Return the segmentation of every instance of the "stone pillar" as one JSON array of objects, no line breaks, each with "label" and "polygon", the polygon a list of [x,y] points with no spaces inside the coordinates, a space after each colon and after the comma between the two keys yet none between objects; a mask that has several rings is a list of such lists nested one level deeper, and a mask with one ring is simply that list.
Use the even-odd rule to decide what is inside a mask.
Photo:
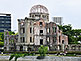
[{"label": "stone pillar", "polygon": [[27,51],[27,46],[23,46],[23,51]]},{"label": "stone pillar", "polygon": [[79,47],[78,46],[74,46],[76,47],[76,51],[79,51]]},{"label": "stone pillar", "polygon": [[69,44],[69,49],[71,52],[72,48],[71,50],[72,46],[70,45]]},{"label": "stone pillar", "polygon": [[58,46],[58,51],[60,49],[58,44],[57,48]]},{"label": "stone pillar", "polygon": [[20,46],[17,46],[16,50],[19,51],[20,51]]},{"label": "stone pillar", "polygon": [[62,44],[62,51],[64,51],[64,44]]},{"label": "stone pillar", "polygon": [[18,20],[18,42],[20,42],[20,22]]},{"label": "stone pillar", "polygon": [[9,47],[7,45],[7,51],[9,51]]},{"label": "stone pillar", "polygon": [[80,47],[80,52],[81,50],[81,45]]},{"label": "stone pillar", "polygon": [[50,48],[48,45],[48,50],[49,52],[49,48]]},{"label": "stone pillar", "polygon": [[9,36],[7,36],[7,47],[9,44]]}]

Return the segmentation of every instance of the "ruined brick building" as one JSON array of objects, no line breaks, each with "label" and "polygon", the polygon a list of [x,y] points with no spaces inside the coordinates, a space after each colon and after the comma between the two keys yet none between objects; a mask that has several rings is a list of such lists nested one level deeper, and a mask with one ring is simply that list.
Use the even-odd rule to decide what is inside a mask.
[{"label": "ruined brick building", "polygon": [[41,5],[37,5],[33,6],[30,10],[29,17],[25,17],[25,19],[18,19],[18,41],[16,43],[16,50],[19,51],[26,51],[30,49],[31,50],[37,50],[37,48],[41,45],[45,45],[49,47],[49,50],[58,50],[62,49],[61,45],[63,45],[63,44],[67,46],[68,44],[68,36],[62,34],[62,33],[61,29],[60,31],[57,24],[53,22],[49,22],[49,13],[47,8]]},{"label": "ruined brick building", "polygon": [[[34,46],[36,46],[37,49],[37,46],[44,45],[48,45],[49,47],[54,45],[61,45],[62,44],[68,45],[68,36],[62,34],[62,33],[61,29],[60,31],[56,23],[52,22],[49,22],[49,16],[48,9],[45,7],[41,5],[36,5],[32,7],[29,14],[29,17],[25,17],[25,19],[18,19],[18,33],[19,31],[18,35],[19,33],[18,42],[15,44],[17,45],[17,49],[21,51],[22,50],[28,51],[27,50],[29,45],[30,47],[32,48],[30,49],[35,48]],[[58,46],[58,48],[59,50],[59,46]]]}]

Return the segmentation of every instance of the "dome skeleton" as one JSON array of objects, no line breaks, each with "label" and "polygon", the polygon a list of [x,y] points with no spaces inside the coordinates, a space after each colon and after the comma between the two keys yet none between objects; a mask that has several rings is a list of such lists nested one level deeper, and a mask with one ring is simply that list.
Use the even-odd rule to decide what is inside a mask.
[{"label": "dome skeleton", "polygon": [[32,7],[30,11],[30,13],[48,13],[48,9],[44,6],[40,5],[36,5]]}]

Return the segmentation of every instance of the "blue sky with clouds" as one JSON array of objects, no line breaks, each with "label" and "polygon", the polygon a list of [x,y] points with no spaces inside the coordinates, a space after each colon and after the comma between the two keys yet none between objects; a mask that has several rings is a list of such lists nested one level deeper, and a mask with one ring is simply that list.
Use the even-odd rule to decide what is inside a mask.
[{"label": "blue sky with clouds", "polygon": [[28,18],[30,10],[33,5],[35,5],[39,4],[43,5],[48,8],[50,16],[50,21],[53,19],[51,18],[55,16],[59,16],[63,17],[63,23],[66,24],[72,24],[72,27],[75,29],[80,29],[81,27],[81,0],[0,0],[0,13],[11,13],[12,17],[12,30],[15,31],[13,30],[18,30],[17,19],[21,19],[26,17],[27,16]]}]

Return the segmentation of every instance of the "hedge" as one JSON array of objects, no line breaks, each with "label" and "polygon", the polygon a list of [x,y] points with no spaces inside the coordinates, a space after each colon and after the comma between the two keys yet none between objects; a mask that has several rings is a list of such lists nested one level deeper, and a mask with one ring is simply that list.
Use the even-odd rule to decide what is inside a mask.
[{"label": "hedge", "polygon": [[1,42],[0,40],[0,47],[4,46],[4,42]]}]

